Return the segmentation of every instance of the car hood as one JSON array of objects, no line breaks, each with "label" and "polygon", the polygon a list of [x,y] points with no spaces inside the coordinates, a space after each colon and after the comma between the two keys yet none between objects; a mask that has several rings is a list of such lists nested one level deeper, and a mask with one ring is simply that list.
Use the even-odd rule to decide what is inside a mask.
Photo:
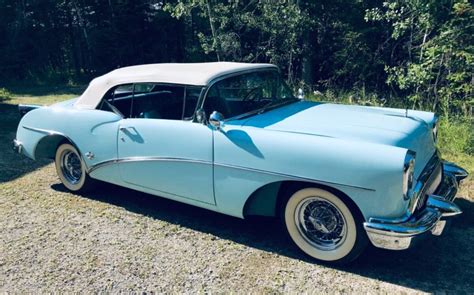
[{"label": "car hood", "polygon": [[363,141],[406,148],[417,152],[415,175],[419,174],[435,151],[431,129],[434,119],[434,113],[409,110],[406,117],[405,110],[388,108],[356,106],[302,101],[282,107],[249,118],[241,125],[257,127],[279,132],[290,132],[310,135],[344,139],[349,141],[348,148],[350,148],[350,141]]}]

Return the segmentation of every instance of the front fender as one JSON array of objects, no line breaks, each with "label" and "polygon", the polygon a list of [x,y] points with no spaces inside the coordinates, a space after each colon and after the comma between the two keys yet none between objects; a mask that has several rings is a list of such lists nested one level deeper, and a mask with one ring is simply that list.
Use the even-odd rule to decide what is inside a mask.
[{"label": "front fender", "polygon": [[405,211],[407,205],[402,196],[402,172],[406,149],[393,146],[303,134],[265,130],[258,128],[227,125],[214,133],[215,191],[217,204],[223,213],[242,211],[247,198],[256,190],[269,183],[283,181],[294,181],[313,182],[334,188],[349,196],[360,209],[364,216],[397,216]]}]

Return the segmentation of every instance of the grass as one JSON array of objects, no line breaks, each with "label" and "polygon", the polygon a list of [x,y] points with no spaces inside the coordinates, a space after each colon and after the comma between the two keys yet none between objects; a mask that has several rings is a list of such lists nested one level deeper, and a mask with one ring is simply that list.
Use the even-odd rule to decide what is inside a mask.
[{"label": "grass", "polygon": [[75,86],[64,85],[53,87],[49,86],[29,87],[13,87],[9,89],[0,88],[0,101],[10,104],[28,104],[49,105],[79,96],[85,88],[84,86]]},{"label": "grass", "polygon": [[456,163],[465,168],[472,176],[474,172],[474,120],[472,119],[453,119],[449,120],[445,119],[441,120],[439,135],[439,146],[444,158]]}]

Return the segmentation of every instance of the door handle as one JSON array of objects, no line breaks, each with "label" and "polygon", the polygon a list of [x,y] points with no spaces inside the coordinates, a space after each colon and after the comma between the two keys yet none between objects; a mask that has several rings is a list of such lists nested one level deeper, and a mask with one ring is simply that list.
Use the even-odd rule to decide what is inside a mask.
[{"label": "door handle", "polygon": [[124,127],[119,127],[119,130],[124,133],[133,134],[138,134],[137,129],[136,131],[135,127],[131,126],[128,126]]},{"label": "door handle", "polygon": [[[119,127],[119,131],[120,131],[128,136],[131,134],[128,130],[132,128],[130,127]],[[120,140],[123,142],[125,142],[125,138],[122,136],[124,135],[120,136]]]},{"label": "door handle", "polygon": [[143,140],[140,135],[136,128],[132,126],[122,126],[118,128],[120,129],[118,130],[122,132],[122,135],[120,135],[120,141],[121,139],[124,143],[125,142],[125,138],[124,135],[129,138],[133,141],[142,141],[143,143]]}]

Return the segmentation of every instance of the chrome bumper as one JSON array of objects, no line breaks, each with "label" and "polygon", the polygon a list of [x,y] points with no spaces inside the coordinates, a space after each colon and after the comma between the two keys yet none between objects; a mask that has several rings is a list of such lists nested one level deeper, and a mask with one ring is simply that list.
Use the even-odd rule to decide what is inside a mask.
[{"label": "chrome bumper", "polygon": [[442,234],[446,223],[445,217],[455,216],[462,213],[459,207],[453,203],[461,180],[467,177],[468,173],[460,167],[452,163],[443,162],[442,179],[440,184],[433,194],[429,195],[424,209],[406,218],[403,221],[397,220],[370,218],[369,221],[364,223],[364,227],[372,244],[376,247],[393,250],[402,250],[407,249],[413,245],[415,241],[425,235],[430,234],[438,236]]},{"label": "chrome bumper", "polygon": [[21,154],[23,149],[23,146],[21,142],[15,139],[13,141],[13,150],[18,153]]}]

